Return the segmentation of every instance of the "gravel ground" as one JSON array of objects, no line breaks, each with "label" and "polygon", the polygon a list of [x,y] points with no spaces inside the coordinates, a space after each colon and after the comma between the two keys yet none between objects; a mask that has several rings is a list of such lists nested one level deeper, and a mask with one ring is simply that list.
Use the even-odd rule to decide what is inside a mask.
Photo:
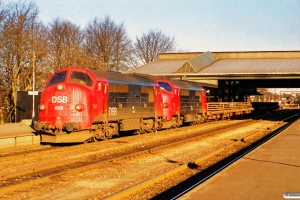
[{"label": "gravel ground", "polygon": [[[278,126],[278,122],[257,120],[255,124],[231,130],[224,130],[221,134],[204,136],[201,140],[182,145],[178,145],[171,149],[150,151],[142,157],[135,158],[113,162],[104,165],[98,164],[88,171],[75,174],[71,172],[53,178],[47,182],[26,190],[17,192],[0,197],[0,199],[53,199],[101,199],[116,192],[129,187],[174,168],[184,163],[195,160],[195,159],[234,141],[242,138],[250,134],[260,131],[271,130]],[[46,163],[59,162],[69,159],[84,158],[98,154],[105,155],[125,148],[133,145],[150,143],[158,139],[169,138],[176,136],[176,134],[189,134],[189,130],[184,133],[178,129],[137,136],[125,137],[96,143],[65,147],[61,148],[54,148],[41,153],[37,152],[13,157],[6,157],[0,158],[0,175],[3,174],[36,166],[48,165]],[[222,126],[240,123],[240,119],[227,121],[212,122],[204,125],[199,125],[190,127],[190,131],[195,128],[200,132],[215,130]],[[11,150],[18,151],[18,147],[13,149],[6,149],[5,151]]]}]

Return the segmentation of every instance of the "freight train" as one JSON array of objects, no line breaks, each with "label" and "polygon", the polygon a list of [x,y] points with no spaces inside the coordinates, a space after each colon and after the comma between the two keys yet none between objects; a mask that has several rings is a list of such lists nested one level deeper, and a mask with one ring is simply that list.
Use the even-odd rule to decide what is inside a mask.
[{"label": "freight train", "polygon": [[244,102],[213,102],[207,103],[206,92],[203,87],[195,82],[185,81],[179,81],[134,74],[124,74],[116,72],[109,72],[76,67],[69,67],[57,71],[48,78],[46,86],[41,95],[39,109],[39,119],[34,124],[34,128],[41,136],[41,143],[72,143],[96,141],[102,140],[116,136],[123,132],[132,131],[138,134],[147,133],[159,130],[179,127],[185,124],[198,124],[213,120],[224,119],[236,116],[250,113],[253,109],[250,103]]}]

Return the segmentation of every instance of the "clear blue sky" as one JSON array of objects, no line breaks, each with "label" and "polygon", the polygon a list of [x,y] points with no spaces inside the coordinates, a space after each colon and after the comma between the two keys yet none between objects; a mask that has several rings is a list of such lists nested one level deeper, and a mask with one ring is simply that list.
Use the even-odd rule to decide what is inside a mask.
[{"label": "clear blue sky", "polygon": [[[127,31],[129,37],[132,39],[145,33],[152,29],[157,29],[170,36],[174,36],[177,43],[177,48],[184,50],[197,52],[202,51],[260,51],[293,50],[300,50],[300,0],[30,0],[26,2],[35,2],[40,10],[40,18],[46,24],[59,17],[70,21],[84,28],[90,22],[96,18],[102,19],[106,16],[118,24],[123,22]],[[15,2],[16,0],[4,2]]]}]

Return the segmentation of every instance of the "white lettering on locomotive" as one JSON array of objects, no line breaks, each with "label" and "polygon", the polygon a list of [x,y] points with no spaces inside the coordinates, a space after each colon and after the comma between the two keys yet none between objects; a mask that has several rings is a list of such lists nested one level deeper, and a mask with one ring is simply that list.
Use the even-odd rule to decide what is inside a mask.
[{"label": "white lettering on locomotive", "polygon": [[55,106],[55,110],[63,110],[63,106]]},{"label": "white lettering on locomotive", "polygon": [[68,97],[66,96],[52,96],[52,103],[67,103],[68,99]]},{"label": "white lettering on locomotive", "polygon": [[109,107],[109,116],[117,116],[117,107]]}]

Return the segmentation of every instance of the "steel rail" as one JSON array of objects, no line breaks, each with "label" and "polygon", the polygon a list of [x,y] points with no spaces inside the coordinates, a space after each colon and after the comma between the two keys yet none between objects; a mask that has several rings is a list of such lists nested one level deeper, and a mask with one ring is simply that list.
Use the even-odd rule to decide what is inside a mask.
[{"label": "steel rail", "polygon": [[[158,184],[166,179],[168,179],[178,175],[179,174],[184,173],[185,170],[189,170],[194,166],[199,166],[202,162],[207,160],[223,152],[228,148],[232,147],[237,144],[239,143],[243,143],[247,140],[249,140],[254,137],[261,133],[261,131],[260,131],[249,135],[239,140],[233,142],[227,145],[220,148],[215,151],[203,156],[202,156],[195,160],[190,162],[185,163],[169,171],[157,176],[138,184],[131,187],[125,190],[119,192],[104,199],[109,200],[126,199],[131,198],[136,194],[141,193],[148,188],[154,187]],[[231,162],[221,167],[221,169],[217,170],[208,176],[201,180],[198,184],[198,185],[217,173],[240,158],[246,154],[259,146],[260,145],[256,145],[256,146],[252,148],[244,154],[235,159]],[[289,123],[287,124],[282,126],[275,131],[277,134],[292,124],[293,123]],[[188,191],[197,186],[197,185],[185,191],[178,195],[171,199],[175,199],[184,194]],[[293,117],[298,116],[300,115],[296,114],[292,116]],[[283,120],[283,121],[288,119],[292,117],[287,118]]]},{"label": "steel rail", "polygon": [[[113,155],[120,154],[125,151],[129,153],[130,155],[130,151],[138,149],[143,145],[143,149],[147,149],[145,148],[151,149],[153,145],[157,149],[156,145],[166,143],[166,142],[174,144],[179,144],[180,142],[184,142],[190,139],[196,138],[195,137],[195,133],[199,130],[194,130],[189,133],[189,136],[186,135],[184,136],[179,135],[170,139],[163,139],[157,140],[154,142],[149,143],[145,144],[139,144],[129,147],[114,151],[108,154],[100,154],[96,157],[93,157],[93,161],[99,157],[111,156]],[[61,162],[54,163],[50,165],[48,164],[44,166],[39,166],[35,167],[4,174],[0,174],[0,181],[4,180],[2,179],[10,178],[27,174],[35,172],[36,173],[42,170],[50,169],[56,167],[67,165],[74,163],[81,162],[87,160],[84,158],[76,158],[72,159]],[[252,121],[245,121],[245,122],[234,124],[233,127],[223,127],[222,131],[229,129],[236,128],[244,125],[250,123],[255,123]],[[197,136],[197,138],[200,137],[211,134],[215,134],[219,132],[221,130],[216,130],[216,131],[205,133]],[[185,131],[185,129],[180,130],[179,128],[179,131]],[[164,148],[163,145],[160,147]],[[167,144],[170,145],[172,144]]]},{"label": "steel rail", "polygon": [[[252,120],[246,120],[248,121],[236,124],[232,127],[227,127],[221,130],[210,132],[196,136],[192,133],[188,133],[193,137],[182,137],[182,140],[179,141],[178,142],[178,137],[172,138],[172,143],[162,144],[158,142],[152,143],[147,147],[144,143],[142,149],[140,144],[136,145],[129,148],[118,151],[112,152],[112,154],[107,155],[98,154],[98,158],[107,156],[108,159],[101,159],[100,161],[95,157],[89,162],[84,158],[78,158],[56,163],[49,165],[49,164],[42,166],[5,174],[0,175],[0,182],[7,181],[13,178],[21,178],[26,175],[27,179],[29,176],[29,181],[23,180],[23,182],[15,185],[0,188],[0,195],[35,185],[48,181],[52,177],[53,177],[71,172],[80,172],[88,170],[93,168],[101,163],[110,163],[114,160],[127,159],[143,155],[143,154],[156,151],[167,148],[171,148],[174,146],[199,139],[206,135],[216,134],[227,129],[231,129],[250,124],[254,123]],[[59,167],[60,171],[58,170],[54,174],[46,175],[42,174],[47,170],[54,170]],[[118,156],[114,158],[110,158],[113,153]],[[167,139],[162,139],[161,142],[166,143]],[[199,130],[193,130],[193,132],[197,132]],[[82,162],[84,166],[79,166]],[[65,169],[65,171],[61,172],[61,169]],[[77,166],[76,165],[78,161],[79,165]],[[130,152],[131,149],[134,153]],[[174,140],[177,140],[175,143]],[[154,146],[159,145],[160,146]]]},{"label": "steel rail", "polygon": [[[79,172],[84,171],[89,168],[93,168],[93,166],[97,165],[101,162],[94,161],[96,162],[90,162],[83,166],[72,169],[67,168],[67,170],[63,172],[59,172],[52,175],[43,177],[44,176],[35,176],[33,180],[8,187],[2,187],[0,190],[0,194],[4,194],[10,192],[35,185],[48,181],[52,177],[63,174],[75,172],[75,171]],[[4,174],[0,175],[0,181],[4,181],[9,178],[20,178],[16,176],[36,174],[40,173],[43,170],[54,168],[58,166],[69,165],[74,165],[74,162],[84,162],[88,159],[82,158],[77,159],[72,159],[72,162],[69,161],[61,162],[58,164],[43,166],[39,168],[34,168],[17,172],[18,173]],[[99,157],[108,156],[115,154],[119,154],[130,149],[138,148],[142,145],[140,143],[139,145],[118,151],[112,152],[112,154],[99,155]],[[169,146],[173,146],[181,143],[188,140],[195,140],[195,138],[185,138],[184,140],[175,142],[176,143],[169,144]],[[113,159],[124,159],[130,157],[134,157],[132,153],[127,155],[120,156]],[[234,128],[238,127],[247,123],[251,123],[254,121],[248,121],[243,123],[235,124]],[[145,152],[140,151],[135,155],[144,153],[149,152],[150,149],[152,152],[151,147],[144,151]],[[188,168],[193,164],[197,164],[197,163],[190,162],[186,164]],[[111,162],[112,159],[106,159],[106,161],[101,161],[102,163]],[[160,146],[161,147],[154,147],[158,150],[164,148],[168,148]],[[221,130],[223,131],[226,129],[231,129],[234,127],[228,127]],[[205,134],[198,136],[199,137],[203,137]],[[161,142],[168,141],[163,139]],[[206,134],[212,135],[212,132]],[[183,131],[186,130],[182,128]],[[218,132],[217,130],[213,132]],[[155,142],[156,145],[158,142]],[[197,131],[199,130],[195,130],[195,132]],[[152,144],[152,142],[150,146],[154,144]],[[234,144],[235,142],[231,143]],[[178,139],[178,137],[175,138]],[[145,147],[142,148],[145,149]]]},{"label": "steel rail", "polygon": [[31,153],[40,153],[46,151],[55,149],[53,147],[45,146],[39,146],[38,148],[28,149],[15,152],[0,152],[0,158],[10,157],[14,157],[22,155],[25,155]]},{"label": "steel rail", "polygon": [[[276,136],[284,130],[290,126],[299,118],[299,114],[295,114],[295,115],[289,117],[283,120],[284,121],[288,120],[295,117],[296,119],[285,125],[276,130],[275,132],[270,134],[265,137],[258,143],[254,145],[249,149],[233,159],[229,162],[219,168],[218,168],[210,174],[205,177],[199,181],[195,184],[190,187],[179,194],[170,199],[173,200],[174,200],[181,196],[182,196],[196,187],[210,178],[224,169],[235,162],[249,153],[272,138]],[[247,139],[250,139],[251,136],[248,136]],[[254,136],[258,133],[254,133],[253,136]]]},{"label": "steel rail", "polygon": [[[190,139],[195,138],[195,136],[200,137],[202,137],[211,134],[216,134],[220,131],[229,130],[233,128],[237,128],[246,124],[250,124],[255,122],[254,121],[248,120],[247,120],[240,123],[234,124],[230,126],[224,125],[226,126],[222,126],[218,129],[211,129],[208,131],[206,131],[200,135],[198,135],[198,129],[194,129],[187,134],[183,136],[179,134],[178,135],[171,138],[163,138],[149,143],[143,143],[124,148],[110,152],[111,153],[103,153],[98,155],[97,157],[111,156],[117,154],[127,151],[138,149],[143,145],[143,149],[153,146],[166,143],[166,142],[171,143],[176,143]],[[48,164],[44,166],[35,167],[30,169],[16,171],[11,173],[0,174],[0,181],[4,178],[9,178],[14,176],[21,175],[32,172],[37,172],[38,170],[42,170],[49,169],[53,167],[61,166],[72,163],[79,162],[80,162],[87,159],[84,158],[74,158],[74,159],[62,162],[54,163],[51,165]],[[175,130],[179,131],[186,132],[186,129],[190,130],[190,126],[188,127],[182,127],[178,129]],[[8,157],[15,156],[17,155],[7,155],[2,157]],[[35,153],[40,151],[34,151],[33,151],[31,152],[24,152],[26,153]],[[194,125],[195,128],[197,128],[196,126],[202,127],[200,126],[202,125]],[[46,150],[51,150],[51,146],[50,148],[45,149]],[[176,129],[171,129],[173,130],[165,130],[167,131],[171,131]],[[41,150],[42,151],[44,151],[44,149]],[[58,150],[60,149],[56,149],[54,150]],[[95,156],[94,159],[96,158]]]}]

